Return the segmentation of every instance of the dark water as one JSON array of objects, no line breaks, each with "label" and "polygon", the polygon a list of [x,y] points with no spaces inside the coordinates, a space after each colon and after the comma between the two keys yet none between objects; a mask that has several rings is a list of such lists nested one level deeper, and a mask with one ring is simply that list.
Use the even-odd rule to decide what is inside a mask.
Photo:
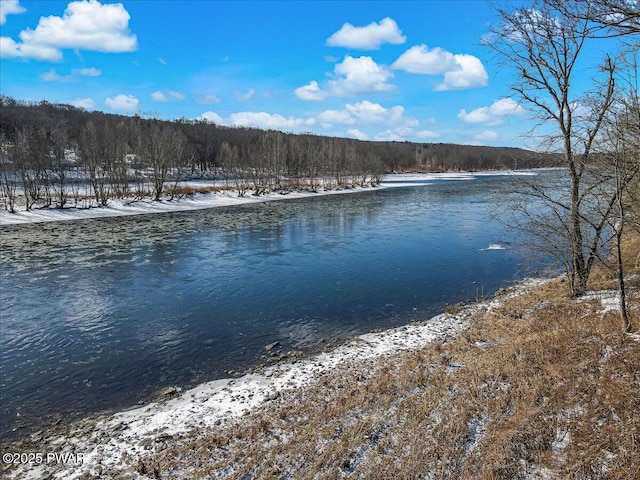
[{"label": "dark water", "polygon": [[[422,186],[196,211],[120,218],[1,227],[0,350],[1,439],[15,438],[56,414],[64,417],[131,405],[167,385],[193,385],[260,362],[266,344],[279,340],[284,350],[317,351],[323,338],[339,338],[427,318],[439,312],[443,306],[489,294],[532,271],[516,244],[517,238],[491,216],[500,202],[493,194],[505,189],[505,178],[483,177],[470,181],[448,181]],[[505,250],[485,250],[491,244],[503,244]]]}]

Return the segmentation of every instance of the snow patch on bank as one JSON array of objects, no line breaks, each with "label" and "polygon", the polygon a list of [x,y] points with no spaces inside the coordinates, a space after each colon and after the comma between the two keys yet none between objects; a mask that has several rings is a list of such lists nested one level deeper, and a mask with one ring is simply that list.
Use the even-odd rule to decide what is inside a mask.
[{"label": "snow patch on bank", "polygon": [[[249,374],[239,378],[212,381],[154,403],[121,412],[93,421],[84,421],[68,435],[47,439],[46,444],[39,443],[43,449],[50,448],[74,454],[82,462],[48,465],[18,465],[7,474],[9,478],[19,479],[42,478],[47,471],[52,479],[75,479],[87,474],[98,475],[102,472],[134,466],[140,455],[149,453],[166,439],[179,435],[191,435],[204,434],[208,428],[230,419],[238,417],[294,389],[309,385],[345,362],[379,359],[400,351],[418,349],[437,339],[455,336],[468,325],[468,317],[481,308],[487,308],[490,304],[473,304],[454,314],[441,314],[424,323],[413,324],[377,333],[364,334],[330,352],[296,362],[267,367],[262,374]],[[177,393],[172,388],[170,394]]]}]

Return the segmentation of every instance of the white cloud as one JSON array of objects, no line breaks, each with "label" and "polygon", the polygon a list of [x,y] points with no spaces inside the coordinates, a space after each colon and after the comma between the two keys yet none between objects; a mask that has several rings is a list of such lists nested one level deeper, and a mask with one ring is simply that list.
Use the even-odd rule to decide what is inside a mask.
[{"label": "white cloud", "polygon": [[25,8],[19,5],[19,0],[0,0],[0,25],[4,25],[6,22],[6,16],[12,14],[19,14],[25,12],[26,10]]},{"label": "white cloud", "polygon": [[307,85],[297,88],[294,92],[298,98],[308,101],[322,101],[329,95],[345,97],[395,90],[395,86],[387,82],[394,76],[390,70],[379,65],[369,56],[363,56],[356,58],[346,55],[343,61],[335,65],[333,75],[334,79],[328,81],[324,89],[319,86],[317,81],[312,81]]},{"label": "white cloud", "polygon": [[50,69],[49,71],[41,74],[40,77],[43,80],[49,82],[53,81],[60,82],[68,82],[73,80],[73,75],[61,75],[56,72],[55,69]]},{"label": "white cloud", "polygon": [[336,65],[334,71],[338,77],[343,77],[328,81],[329,89],[333,95],[345,97],[356,95],[394,90],[395,87],[387,81],[394,76],[392,72],[380,66],[369,56],[364,56],[356,58],[347,55],[342,62]]},{"label": "white cloud", "polygon": [[105,99],[105,105],[114,110],[133,111],[137,109],[139,102],[138,98],[132,95],[120,94],[114,97],[109,97]]},{"label": "white cloud", "polygon": [[446,72],[444,75],[444,81],[434,89],[437,91],[456,90],[483,87],[487,85],[488,81],[488,75],[480,59],[474,56],[466,54],[456,54],[454,57],[461,68],[456,70]]},{"label": "white cloud", "polygon": [[266,129],[287,130],[291,130],[304,125],[310,125],[314,123],[312,119],[304,120],[300,118],[292,117],[286,118],[279,114],[271,114],[264,112],[238,112],[229,116],[230,124],[237,126],[254,127]]},{"label": "white cloud", "polygon": [[330,109],[319,113],[316,118],[322,125],[326,125],[325,129],[326,128],[331,128],[335,124],[341,124],[348,125],[356,123],[356,119],[346,110],[336,110]]},{"label": "white cloud", "polygon": [[166,90],[162,90],[156,91],[151,93],[152,100],[159,102],[168,102],[174,100],[182,101],[186,99],[186,95],[182,92],[165,89]]},{"label": "white cloud", "polygon": [[249,101],[254,95],[256,91],[254,88],[250,88],[246,91],[248,92],[243,93],[239,91],[234,91],[234,96],[235,96],[237,100],[245,102],[245,101]]},{"label": "white cloud", "polygon": [[89,110],[93,109],[96,105],[95,101],[91,98],[76,98],[70,102],[70,104],[76,107],[83,108]]},{"label": "white cloud", "polygon": [[396,45],[404,43],[407,39],[403,35],[396,22],[392,19],[388,17],[380,21],[379,23],[373,22],[366,26],[362,27],[356,27],[346,22],[340,29],[328,38],[326,44],[330,46],[350,48],[364,50],[374,50],[379,49],[381,45],[387,43]]},{"label": "white cloud", "polygon": [[47,72],[40,75],[40,78],[45,81],[70,82],[79,80],[78,76],[90,76],[92,77],[99,76],[103,73],[99,69],[93,68],[85,68],[83,69],[73,69],[70,74],[66,75],[61,75],[57,73],[55,69],[51,69]]},{"label": "white cloud", "polygon": [[429,130],[421,130],[423,131],[418,131],[416,134],[417,137],[425,139],[430,139],[439,138],[441,135],[439,133]]},{"label": "white cloud", "polygon": [[365,100],[354,104],[347,104],[345,108],[352,116],[362,123],[379,124],[390,124],[388,125],[402,124],[406,126],[415,126],[419,123],[413,117],[408,118],[404,117],[404,107],[400,106],[394,106],[388,109],[379,104],[370,102]]},{"label": "white cloud", "polygon": [[345,132],[349,135],[359,140],[368,140],[369,136],[365,133],[361,131],[358,129],[349,129]]},{"label": "white cloud", "polygon": [[88,76],[93,77],[102,75],[102,71],[98,69],[91,67],[93,68],[85,68],[81,69],[78,71],[80,75],[84,76]]},{"label": "white cloud", "polygon": [[505,98],[494,101],[492,105],[488,107],[482,107],[475,109],[468,113],[462,108],[457,115],[459,119],[466,123],[473,124],[485,124],[489,126],[495,126],[504,123],[503,117],[509,115],[520,114],[525,110],[516,102],[509,98]]},{"label": "white cloud", "polygon": [[498,134],[496,132],[488,130],[486,130],[482,132],[473,136],[474,139],[482,141],[487,140],[494,140],[498,138]]},{"label": "white cloud", "polygon": [[156,91],[151,93],[151,96],[152,100],[159,102],[168,102],[168,99],[166,95],[161,91]]},{"label": "white cloud", "polygon": [[306,101],[322,101],[327,97],[327,92],[321,89],[316,81],[311,81],[309,84],[298,88],[294,90],[295,95],[299,98]]},{"label": "white cloud", "polygon": [[3,37],[1,45],[1,54],[3,58],[28,58],[47,61],[58,61],[62,59],[62,49],[84,50],[114,53],[135,51],[137,47],[137,38],[129,30],[128,26],[130,15],[121,3],[104,5],[96,0],[87,1],[74,1],[69,3],[62,17],[55,16],[41,17],[35,30],[29,29],[23,30],[20,34],[21,44],[7,37]]},{"label": "white cloud", "polygon": [[376,134],[375,133],[374,140],[379,141],[406,141],[407,139],[400,135],[399,135],[391,130],[385,130],[387,131],[380,132]]},{"label": "white cloud", "polygon": [[405,52],[392,64],[392,68],[406,71],[410,73],[420,74],[435,75],[442,74],[449,71],[459,70],[461,68],[453,54],[439,47],[429,49],[425,44],[413,46]]},{"label": "white cloud", "polygon": [[383,107],[382,105],[365,100],[354,104],[346,104],[343,110],[326,110],[317,114],[315,118],[324,128],[328,129],[332,128],[334,124],[349,125],[361,124],[362,125],[386,125],[393,126],[397,128],[413,128],[418,126],[419,122],[414,117],[404,117],[404,107],[399,105],[388,108]]},{"label": "white cloud", "polygon": [[221,100],[216,95],[208,94],[196,94],[194,98],[198,104],[211,104],[220,103]]},{"label": "white cloud", "polygon": [[58,49],[44,45],[24,44],[19,44],[9,37],[0,37],[0,58],[29,58],[46,61],[52,60],[56,61],[62,59],[62,54]]},{"label": "white cloud", "polygon": [[206,120],[210,122],[214,123],[218,125],[225,125],[225,123],[223,119],[216,113],[212,111],[205,111],[201,116],[197,118],[201,120]]},{"label": "white cloud", "polygon": [[404,53],[392,64],[391,68],[406,71],[410,73],[432,75],[444,74],[444,81],[435,87],[435,91],[457,90],[481,87],[486,86],[488,82],[488,75],[481,61],[477,57],[466,54],[453,54],[439,47],[430,49],[426,45],[422,44],[412,47]]}]

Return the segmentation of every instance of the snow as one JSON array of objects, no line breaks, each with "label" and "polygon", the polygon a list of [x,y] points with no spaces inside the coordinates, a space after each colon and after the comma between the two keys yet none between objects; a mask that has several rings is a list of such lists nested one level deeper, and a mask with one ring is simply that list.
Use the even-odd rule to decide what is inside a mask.
[{"label": "snow", "polygon": [[602,307],[602,312],[603,314],[610,311],[620,311],[620,300],[619,293],[614,290],[603,290],[601,291],[591,291],[586,293],[578,299],[581,301],[589,301],[594,300],[599,301]]},{"label": "snow", "polygon": [[381,332],[364,334],[350,342],[331,351],[299,361],[267,367],[262,374],[251,373],[237,379],[223,379],[202,384],[166,400],[152,403],[98,419],[95,423],[82,424],[68,435],[57,438],[50,443],[65,452],[70,452],[81,458],[82,462],[76,462],[42,465],[27,464],[18,466],[9,472],[9,478],[42,478],[47,470],[53,479],[76,479],[89,472],[96,473],[105,468],[118,468],[136,464],[138,454],[149,453],[148,445],[157,445],[170,435],[204,433],[207,428],[229,419],[240,416],[293,389],[309,385],[345,362],[380,359],[402,350],[418,349],[435,340],[457,335],[466,327],[469,316],[480,308],[486,308],[489,304],[474,304],[455,314],[441,314],[424,323],[412,324]]},{"label": "snow", "polygon": [[496,244],[492,243],[487,247],[479,250],[482,250],[480,251],[493,250],[506,250],[507,247],[504,246],[500,244]]},{"label": "snow", "polygon": [[[498,172],[467,172],[420,174],[395,174],[387,175],[379,187],[359,187],[348,189],[321,191],[317,193],[306,191],[292,192],[287,194],[273,193],[257,197],[248,192],[245,196],[239,196],[235,190],[229,190],[212,193],[195,193],[179,199],[154,201],[149,199],[134,201],[127,199],[118,199],[110,200],[107,206],[80,209],[76,208],[44,208],[27,211],[18,206],[14,214],[0,209],[0,225],[11,225],[40,222],[63,221],[171,212],[205,209],[234,205],[272,201],[285,199],[304,198],[320,195],[330,195],[363,192],[379,188],[393,188],[413,186],[425,186],[436,180],[446,180],[451,181],[472,180],[479,177],[490,176],[536,175],[534,171],[500,171]],[[189,181],[181,184],[194,188],[214,187],[215,182]]]}]

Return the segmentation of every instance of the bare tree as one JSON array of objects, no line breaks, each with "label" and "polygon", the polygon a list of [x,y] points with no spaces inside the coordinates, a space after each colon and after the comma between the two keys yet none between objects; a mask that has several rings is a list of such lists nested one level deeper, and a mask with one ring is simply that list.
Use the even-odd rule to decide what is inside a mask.
[{"label": "bare tree", "polygon": [[5,205],[5,209],[12,213],[15,213],[15,208],[17,193],[17,180],[14,162],[11,158],[10,151],[12,151],[15,146],[9,144],[3,132],[0,132],[0,191],[4,199]]},{"label": "bare tree", "polygon": [[106,165],[108,161],[108,156],[106,150],[106,144],[104,136],[104,129],[97,126],[92,121],[88,121],[83,127],[80,133],[79,140],[79,151],[83,167],[97,205],[106,205],[109,197],[109,190],[108,171]]},{"label": "bare tree", "polygon": [[144,164],[148,169],[150,173],[152,186],[152,194],[155,201],[160,200],[164,190],[165,183],[168,179],[170,172],[180,160],[183,155],[186,141],[183,133],[172,127],[160,124],[159,122],[154,121],[149,124],[144,126],[139,133],[138,142],[138,148]]},{"label": "bare tree", "polygon": [[575,91],[576,77],[584,74],[584,67],[576,67],[584,46],[590,36],[589,22],[581,18],[574,2],[567,2],[566,8],[561,10],[554,8],[555,0],[535,0],[530,8],[497,8],[500,23],[492,30],[492,37],[488,44],[497,54],[507,68],[513,71],[514,75],[511,87],[518,100],[537,116],[543,129],[552,125],[553,129],[543,137],[548,149],[559,151],[569,184],[567,195],[559,197],[534,186],[531,193],[546,203],[551,215],[562,226],[553,233],[559,234],[569,250],[570,261],[565,263],[570,280],[571,295],[580,296],[586,291],[589,274],[603,242],[602,237],[609,216],[615,204],[615,193],[604,202],[604,210],[591,204],[595,187],[590,182],[594,143],[600,134],[604,119],[611,107],[614,98],[616,66],[609,55],[605,55],[599,67],[598,78],[594,79],[595,93]]},{"label": "bare tree", "polygon": [[[640,100],[638,94],[638,75],[637,68],[633,68],[630,77],[620,79],[620,83],[627,87],[621,89],[622,95],[617,99],[612,112],[608,117],[605,126],[605,134],[602,145],[605,171],[610,171],[613,178],[612,182],[616,193],[616,200],[610,221],[610,225],[615,239],[615,266],[618,289],[620,314],[625,332],[631,332],[631,323],[629,318],[625,282],[625,267],[622,251],[622,243],[623,233],[627,225],[640,229],[640,223],[637,218],[640,199],[638,195],[640,176]],[[637,65],[633,56],[632,64]]]},{"label": "bare tree", "polygon": [[[553,0],[554,7],[575,18],[589,22],[591,26],[589,35],[593,38],[605,38],[626,36],[634,42],[632,35],[640,34],[640,4],[634,0],[573,0],[569,2],[565,0]],[[638,42],[637,36],[635,42],[636,46]]]}]

